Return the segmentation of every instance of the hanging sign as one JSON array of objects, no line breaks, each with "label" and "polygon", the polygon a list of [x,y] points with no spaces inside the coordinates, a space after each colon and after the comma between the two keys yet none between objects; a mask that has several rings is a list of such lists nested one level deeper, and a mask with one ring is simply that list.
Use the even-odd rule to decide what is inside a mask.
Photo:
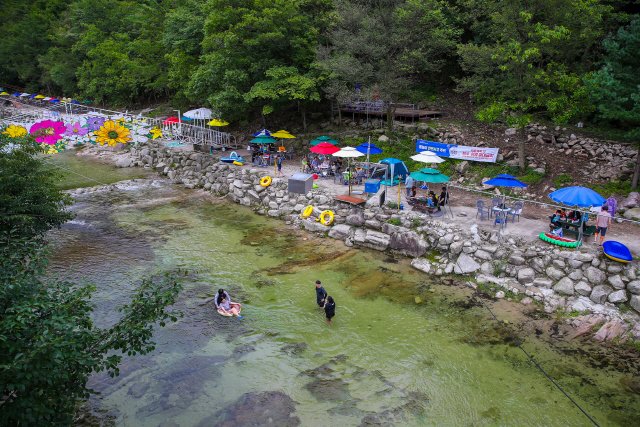
[{"label": "hanging sign", "polygon": [[418,139],[416,149],[417,152],[423,152],[428,151],[442,157],[446,157],[464,160],[486,162],[496,162],[499,148],[472,147],[440,143]]}]

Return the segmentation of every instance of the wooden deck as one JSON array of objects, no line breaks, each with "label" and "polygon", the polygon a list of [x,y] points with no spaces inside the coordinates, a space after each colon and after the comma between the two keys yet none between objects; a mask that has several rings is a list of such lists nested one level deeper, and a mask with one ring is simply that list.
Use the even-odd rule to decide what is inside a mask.
[{"label": "wooden deck", "polygon": [[[430,118],[442,117],[443,112],[439,111],[434,111],[425,109],[415,110],[408,108],[398,108],[392,113],[394,117],[406,117],[419,119],[426,118],[432,119]],[[362,110],[358,109],[340,108],[341,113],[348,113],[367,114],[373,116],[386,116],[387,114],[386,110],[382,111],[371,110],[367,111],[366,109]]]},{"label": "wooden deck", "polygon": [[334,196],[333,199],[336,200],[354,205],[358,205],[366,202],[366,200],[346,195],[340,195],[338,196]]}]

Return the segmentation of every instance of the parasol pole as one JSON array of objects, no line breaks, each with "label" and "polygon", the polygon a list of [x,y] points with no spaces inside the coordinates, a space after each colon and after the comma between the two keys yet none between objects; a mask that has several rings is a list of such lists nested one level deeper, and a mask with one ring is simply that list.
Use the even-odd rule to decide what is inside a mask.
[{"label": "parasol pole", "polygon": [[371,143],[370,142],[371,137],[369,135],[369,140],[367,150],[367,177],[369,177],[369,163],[370,147]]},{"label": "parasol pole", "polygon": [[402,184],[399,178],[399,183],[398,200],[397,207],[397,211],[398,213],[400,209],[401,193]]},{"label": "parasol pole", "polygon": [[349,156],[348,165],[348,171],[349,189],[349,197],[351,194],[351,183],[352,179],[350,165],[350,158]]}]

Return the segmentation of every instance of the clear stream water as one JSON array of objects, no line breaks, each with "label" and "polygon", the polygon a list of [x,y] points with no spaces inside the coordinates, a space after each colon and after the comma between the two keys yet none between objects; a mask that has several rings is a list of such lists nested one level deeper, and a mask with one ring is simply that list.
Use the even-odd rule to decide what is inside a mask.
[{"label": "clear stream water", "polygon": [[[50,235],[56,246],[50,272],[91,280],[97,285],[95,323],[106,326],[117,317],[116,307],[124,303],[142,276],[177,268],[187,268],[191,273],[176,307],[184,312],[184,317],[155,331],[156,350],[145,356],[125,358],[118,378],[112,379],[103,373],[94,375],[89,384],[99,393],[85,405],[79,425],[156,426],[327,426],[588,426],[592,423],[525,358],[472,292],[453,279],[432,277],[413,270],[408,261],[373,251],[348,249],[340,242],[311,236],[199,191],[184,190],[159,181],[142,180],[138,184],[113,191],[79,195],[73,208],[78,217]],[[513,303],[487,300],[489,305],[544,368],[602,426],[640,426],[640,396],[633,391],[638,367],[637,355],[628,349],[593,344],[588,338],[567,341],[565,329],[531,307],[524,312]],[[68,155],[56,158],[56,163],[105,183],[123,179],[113,167]],[[211,303],[203,303],[221,287],[244,305],[244,320],[219,316]],[[329,327],[315,303],[314,280],[320,279],[339,307],[333,324]]]}]

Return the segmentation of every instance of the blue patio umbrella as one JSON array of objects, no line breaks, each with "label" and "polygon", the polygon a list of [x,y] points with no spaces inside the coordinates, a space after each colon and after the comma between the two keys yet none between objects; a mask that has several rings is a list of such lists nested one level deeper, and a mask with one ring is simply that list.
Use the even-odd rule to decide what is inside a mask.
[{"label": "blue patio umbrella", "polygon": [[34,98],[38,95],[37,94],[33,94],[28,97],[30,98]]},{"label": "blue patio umbrella", "polygon": [[573,206],[581,207],[602,206],[606,200],[596,192],[588,188],[580,186],[575,186],[571,187],[566,187],[549,194],[549,197],[556,202],[568,206],[575,207]]},{"label": "blue patio umbrella", "polygon": [[269,137],[271,136],[271,132],[265,129],[263,129],[258,132],[254,134],[253,135],[253,136],[258,137],[264,136]]},{"label": "blue patio umbrella", "polygon": [[506,174],[501,174],[488,181],[484,182],[484,184],[488,185],[508,187],[527,187],[527,185],[518,180],[516,177]]},{"label": "blue patio umbrella", "polygon": [[60,100],[56,99],[53,99],[48,102],[52,103],[60,103]]},{"label": "blue patio umbrella", "polygon": [[21,96],[21,93],[19,92],[15,92],[17,93],[13,93],[12,96],[16,96],[17,97]]},{"label": "blue patio umbrella", "polygon": [[76,100],[73,100],[69,102],[72,104],[80,104],[80,102]]},{"label": "blue patio umbrella", "polygon": [[360,152],[366,154],[382,154],[383,150],[378,147],[374,144],[368,143],[364,143],[354,148]]}]

